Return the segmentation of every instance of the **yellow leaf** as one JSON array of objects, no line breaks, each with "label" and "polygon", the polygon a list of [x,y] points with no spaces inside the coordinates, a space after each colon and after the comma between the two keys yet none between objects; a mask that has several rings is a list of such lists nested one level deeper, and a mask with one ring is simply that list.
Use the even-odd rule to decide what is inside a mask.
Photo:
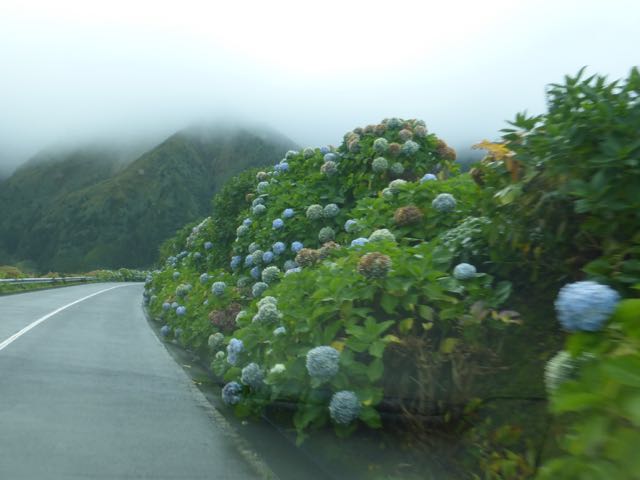
[{"label": "yellow leaf", "polygon": [[383,339],[388,342],[397,343],[402,343],[400,339],[396,336],[391,334],[387,334]]},{"label": "yellow leaf", "polygon": [[406,318],[399,323],[399,329],[401,333],[405,334],[409,332],[412,328],[414,323],[414,319],[412,318]]},{"label": "yellow leaf", "polygon": [[513,155],[513,152],[508,149],[505,144],[492,142],[484,140],[479,143],[471,147],[474,149],[479,149],[486,150],[488,154],[497,160],[502,160]]},{"label": "yellow leaf", "polygon": [[345,346],[345,343],[342,341],[337,341],[337,340],[333,342],[332,341],[331,346],[337,350],[337,351],[342,352]]},{"label": "yellow leaf", "polygon": [[445,338],[440,347],[440,351],[443,353],[448,354],[452,353],[455,348],[456,344],[458,343],[458,339],[450,337],[446,338],[446,340]]}]

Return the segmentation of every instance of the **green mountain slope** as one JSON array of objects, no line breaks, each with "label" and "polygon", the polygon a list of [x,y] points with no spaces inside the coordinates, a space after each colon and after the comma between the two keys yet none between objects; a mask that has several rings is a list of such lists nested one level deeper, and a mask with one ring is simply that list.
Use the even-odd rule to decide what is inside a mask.
[{"label": "green mountain slope", "polygon": [[28,233],[41,216],[68,193],[96,184],[114,175],[121,164],[123,158],[117,150],[91,147],[87,147],[72,151],[64,150],[44,152],[37,155],[7,178],[0,182],[0,261],[5,261],[10,252],[19,251]]},{"label": "green mountain slope", "polygon": [[79,155],[52,164],[35,162],[25,166],[0,186],[2,191],[0,213],[4,219],[0,224],[0,263],[28,259],[40,270],[72,271],[126,266],[136,267],[149,265],[155,258],[159,244],[180,226],[207,213],[211,196],[228,177],[247,167],[269,163],[292,146],[292,142],[279,134],[265,130],[234,128],[209,128],[201,127],[181,131],[127,165],[118,169],[116,160],[107,158],[97,159]]}]

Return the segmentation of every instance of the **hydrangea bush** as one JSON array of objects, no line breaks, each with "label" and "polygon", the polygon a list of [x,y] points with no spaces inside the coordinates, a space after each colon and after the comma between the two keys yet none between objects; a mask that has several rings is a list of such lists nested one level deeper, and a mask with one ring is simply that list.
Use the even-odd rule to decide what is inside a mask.
[{"label": "hydrangea bush", "polygon": [[[288,417],[302,441],[312,430],[329,426],[343,437],[360,428],[380,428],[389,412],[396,414],[394,422],[410,431],[461,435],[476,421],[475,412],[482,400],[496,395],[487,379],[508,372],[506,353],[517,331],[526,339],[541,319],[521,321],[517,313],[502,307],[512,291],[507,278],[521,280],[521,272],[512,275],[514,261],[523,252],[539,260],[539,273],[552,272],[549,282],[558,284],[553,294],[534,298],[557,308],[559,325],[539,336],[550,342],[549,350],[529,364],[538,371],[527,380],[547,390],[554,413],[567,416],[553,432],[559,440],[552,459],[540,472],[548,478],[561,478],[566,471],[577,472],[595,458],[615,474],[637,470],[622,444],[634,445],[637,439],[640,366],[638,356],[640,307],[617,287],[633,285],[637,239],[638,223],[633,210],[610,208],[624,217],[627,237],[617,235],[618,243],[607,247],[618,253],[617,268],[567,256],[567,249],[552,250],[558,243],[545,241],[560,231],[548,232],[542,219],[534,216],[533,202],[515,209],[512,199],[533,197],[538,202],[560,179],[549,179],[521,188],[525,181],[547,175],[534,173],[541,162],[538,144],[522,142],[517,134],[507,133],[510,151],[490,146],[490,157],[469,174],[458,175],[454,151],[427,129],[423,121],[394,118],[346,133],[341,146],[291,152],[275,167],[231,181],[234,189],[223,189],[213,204],[227,207],[228,215],[205,222],[185,245],[194,228],[181,232],[163,257],[163,269],[154,273],[146,291],[150,312],[172,331],[182,329],[181,342],[205,354],[223,385],[222,399],[241,418],[288,405]],[[535,471],[522,443],[512,451],[500,446],[479,451],[479,465],[486,465],[486,478],[526,478],[512,473]],[[516,124],[553,148],[553,138],[529,120],[519,117]],[[577,201],[590,198],[583,183],[562,187],[562,195]],[[575,204],[594,219],[607,216],[597,204]],[[556,357],[558,336],[570,332],[564,352]],[[516,295],[522,305],[531,292],[522,286]],[[175,287],[188,282],[193,288],[178,297]],[[218,281],[227,285],[220,296],[210,289]],[[555,113],[570,116],[556,97]],[[633,166],[622,183],[637,179]],[[587,281],[575,265],[587,265]],[[180,305],[187,308],[181,317],[175,312]],[[557,276],[559,258],[565,277]],[[609,282],[606,275],[614,270],[617,277]],[[592,420],[577,421],[576,412]],[[596,440],[587,436],[591,430],[599,433]],[[206,272],[208,282],[197,281]]]}]

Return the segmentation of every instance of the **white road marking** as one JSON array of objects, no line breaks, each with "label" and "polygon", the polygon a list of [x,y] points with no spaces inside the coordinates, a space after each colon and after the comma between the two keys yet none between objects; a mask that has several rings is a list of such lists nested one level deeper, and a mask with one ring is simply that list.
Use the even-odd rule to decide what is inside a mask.
[{"label": "white road marking", "polygon": [[76,304],[102,293],[118,288],[130,286],[128,283],[124,285],[119,285],[104,289],[81,298],[59,308],[51,312],[36,320],[13,335],[0,343],[0,351],[2,350],[19,338],[49,318],[66,309]]}]

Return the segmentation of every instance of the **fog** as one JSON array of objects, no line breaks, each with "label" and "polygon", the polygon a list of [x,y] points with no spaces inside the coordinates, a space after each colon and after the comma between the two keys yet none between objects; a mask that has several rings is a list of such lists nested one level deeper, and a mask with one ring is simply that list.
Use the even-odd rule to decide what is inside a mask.
[{"label": "fog", "polygon": [[497,138],[500,128],[519,111],[543,112],[545,85],[588,65],[589,71],[622,78],[638,60],[640,5],[635,1],[526,1],[444,2],[411,1],[305,2],[209,2],[109,1],[98,7],[82,1],[57,1],[4,0],[0,7],[0,170],[8,171],[49,145],[160,138],[197,121],[222,118],[242,119],[269,124],[301,145],[339,144],[344,132],[391,116],[424,118],[430,130],[461,151],[483,138]]}]

